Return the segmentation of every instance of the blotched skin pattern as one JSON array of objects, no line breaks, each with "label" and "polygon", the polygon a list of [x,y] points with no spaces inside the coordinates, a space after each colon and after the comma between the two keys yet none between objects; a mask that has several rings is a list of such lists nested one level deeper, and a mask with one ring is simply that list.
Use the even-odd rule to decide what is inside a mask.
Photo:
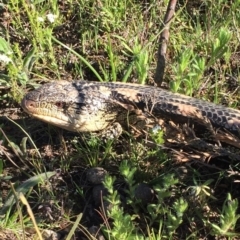
[{"label": "blotched skin pattern", "polygon": [[157,118],[170,118],[176,121],[182,117],[185,121],[192,120],[201,124],[210,123],[215,127],[225,129],[230,132],[239,134],[240,125],[240,111],[205,101],[183,95],[170,92],[156,87],[127,83],[107,83],[84,81],[79,81],[69,82],[63,80],[45,84],[36,90],[29,92],[23,99],[21,105],[26,112],[34,117],[46,122],[71,131],[82,132],[94,132],[103,130],[115,122],[120,122],[120,124],[124,124],[130,114],[154,119]]}]

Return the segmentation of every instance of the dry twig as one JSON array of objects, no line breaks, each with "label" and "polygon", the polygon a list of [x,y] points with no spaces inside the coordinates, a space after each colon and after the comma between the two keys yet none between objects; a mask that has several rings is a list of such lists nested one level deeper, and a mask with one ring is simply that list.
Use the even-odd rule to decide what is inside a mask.
[{"label": "dry twig", "polygon": [[160,87],[163,80],[163,78],[166,62],[166,57],[167,45],[169,37],[169,34],[170,24],[175,12],[175,8],[176,6],[177,0],[169,0],[169,1],[166,14],[164,18],[163,27],[162,33],[161,33],[159,41],[158,58],[157,66],[155,76],[155,83],[156,83],[158,87]]}]

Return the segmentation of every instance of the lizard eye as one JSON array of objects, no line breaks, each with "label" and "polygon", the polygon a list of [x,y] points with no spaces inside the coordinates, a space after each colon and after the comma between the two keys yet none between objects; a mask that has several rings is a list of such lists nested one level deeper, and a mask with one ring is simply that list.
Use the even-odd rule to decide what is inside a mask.
[{"label": "lizard eye", "polygon": [[56,102],[55,104],[58,108],[62,108],[63,107],[63,103],[61,102]]}]

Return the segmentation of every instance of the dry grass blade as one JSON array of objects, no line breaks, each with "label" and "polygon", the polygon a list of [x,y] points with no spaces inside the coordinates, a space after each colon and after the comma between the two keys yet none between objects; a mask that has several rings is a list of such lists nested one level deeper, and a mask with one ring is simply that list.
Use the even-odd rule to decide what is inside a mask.
[{"label": "dry grass blade", "polygon": [[43,240],[42,236],[39,229],[36,221],[32,210],[27,200],[23,194],[24,193],[20,192],[19,197],[19,198],[22,202],[27,208],[28,213],[32,221],[36,232],[38,236],[39,240]]}]

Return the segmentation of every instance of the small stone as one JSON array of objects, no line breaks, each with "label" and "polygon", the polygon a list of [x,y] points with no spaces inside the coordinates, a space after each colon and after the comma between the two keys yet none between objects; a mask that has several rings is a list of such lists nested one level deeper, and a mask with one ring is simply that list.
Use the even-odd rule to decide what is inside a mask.
[{"label": "small stone", "polygon": [[87,174],[87,180],[91,183],[97,185],[97,184],[101,184],[103,181],[107,173],[108,172],[104,169],[100,167],[96,167],[88,169]]},{"label": "small stone", "polygon": [[99,206],[103,203],[101,202],[104,202],[104,196],[105,198],[108,194],[108,190],[102,185],[98,185],[94,187],[92,191],[92,195],[94,200],[95,206]]},{"label": "small stone", "polygon": [[154,190],[151,188],[150,188],[148,184],[144,183],[141,183],[136,187],[135,192],[135,196],[136,200],[140,200],[140,202],[144,205],[145,205],[152,202],[152,201],[154,197]]},{"label": "small stone", "polygon": [[106,200],[103,201],[103,206],[100,207],[104,208],[105,213],[107,214],[109,210],[110,212],[111,208],[112,210],[113,204]]},{"label": "small stone", "polygon": [[61,238],[60,234],[59,234],[54,231],[45,229],[42,233],[42,238],[45,240],[59,240]]},{"label": "small stone", "polygon": [[100,231],[100,227],[94,226],[92,226],[88,228],[89,233],[94,237],[99,240],[105,240],[104,236],[102,235]]}]

